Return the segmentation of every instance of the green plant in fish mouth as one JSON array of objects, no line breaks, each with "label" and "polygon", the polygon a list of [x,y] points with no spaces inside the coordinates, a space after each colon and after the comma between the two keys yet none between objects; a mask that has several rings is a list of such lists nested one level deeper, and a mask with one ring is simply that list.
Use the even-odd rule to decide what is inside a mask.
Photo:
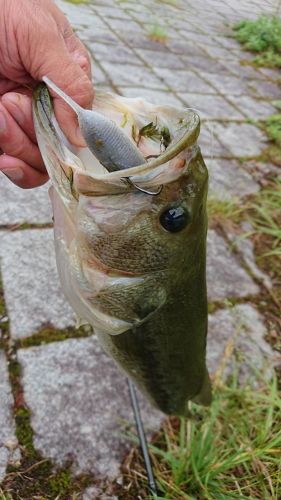
[{"label": "green plant in fish mouth", "polygon": [[261,16],[256,20],[243,20],[234,26],[235,36],[248,50],[255,52],[259,54],[254,60],[255,63],[260,66],[281,67],[281,19],[276,16]]}]

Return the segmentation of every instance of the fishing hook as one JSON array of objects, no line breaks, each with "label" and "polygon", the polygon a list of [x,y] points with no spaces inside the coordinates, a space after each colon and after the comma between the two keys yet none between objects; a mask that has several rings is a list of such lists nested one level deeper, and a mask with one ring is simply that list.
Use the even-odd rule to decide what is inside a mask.
[{"label": "fishing hook", "polygon": [[132,181],[130,177],[122,177],[121,179],[123,180],[129,185],[133,187],[139,191],[148,195],[155,196],[159,195],[161,192],[163,188],[163,184],[160,186],[157,192],[152,192],[144,189],[139,186]]}]

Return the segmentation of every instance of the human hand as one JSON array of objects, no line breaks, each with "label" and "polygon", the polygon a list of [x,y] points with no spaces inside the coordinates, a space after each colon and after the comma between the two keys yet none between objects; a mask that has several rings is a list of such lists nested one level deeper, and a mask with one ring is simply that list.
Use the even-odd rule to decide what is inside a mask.
[{"label": "human hand", "polygon": [[[22,188],[32,188],[43,184],[49,179],[37,145],[33,126],[32,109],[32,88],[46,75],[83,107],[90,107],[93,99],[90,62],[87,50],[73,32],[66,18],[63,14],[51,0],[0,0],[0,169],[13,182]],[[72,144],[79,146],[84,145],[74,113],[64,102],[53,93],[55,113],[62,129]]]}]

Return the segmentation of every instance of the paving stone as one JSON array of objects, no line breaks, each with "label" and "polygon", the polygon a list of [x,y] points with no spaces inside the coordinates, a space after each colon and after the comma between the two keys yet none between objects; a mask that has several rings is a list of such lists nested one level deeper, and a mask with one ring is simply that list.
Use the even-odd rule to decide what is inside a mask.
[{"label": "paving stone", "polygon": [[222,143],[230,152],[233,157],[253,157],[259,155],[266,144],[266,137],[258,128],[253,125],[243,123],[239,124],[235,123],[227,123],[223,124],[214,122],[214,131],[217,135]]},{"label": "paving stone", "polygon": [[140,33],[144,31],[144,28],[138,23],[132,20],[131,18],[125,21],[121,19],[111,18],[105,17],[106,21],[109,26],[109,30],[110,29],[118,33],[123,30],[124,30],[125,26],[124,25],[126,24],[127,29],[131,31],[137,32],[141,32]]},{"label": "paving stone", "polygon": [[229,151],[218,139],[214,132],[213,122],[202,122],[199,136],[198,143],[200,147],[204,158],[229,158],[231,155]]},{"label": "paving stone", "polygon": [[92,70],[92,81],[94,86],[98,85],[102,86],[105,91],[105,87],[110,86],[110,83],[109,78],[100,67],[98,61],[92,60],[91,66]]},{"label": "paving stone", "polygon": [[160,52],[167,52],[167,47],[165,43],[155,41],[150,38],[148,32],[142,33],[137,33],[130,31],[129,32],[125,30],[119,33],[120,39],[130,46],[136,48],[140,48],[152,50],[156,50]]},{"label": "paving stone", "polygon": [[108,45],[103,44],[99,43],[91,42],[89,45],[91,52],[96,60],[103,62],[104,61],[122,64],[130,64],[143,66],[143,61],[136,56],[134,52],[123,45],[122,44]]},{"label": "paving stone", "polygon": [[64,13],[67,17],[69,21],[72,26],[90,26],[94,21],[95,17],[93,12],[88,5],[80,4],[78,9],[76,5],[74,5],[69,2],[60,0],[56,0],[56,3],[58,6]]},{"label": "paving stone", "polygon": [[244,221],[241,225],[241,234],[235,234],[229,231],[226,233],[229,239],[233,244],[234,248],[238,250],[242,256],[244,261],[250,270],[253,276],[262,282],[267,289],[272,289],[272,283],[270,277],[263,272],[257,265],[255,260],[254,247],[253,241],[246,237],[246,234],[252,232],[253,228],[250,223]]},{"label": "paving stone", "polygon": [[[221,64],[222,64],[227,68],[229,72],[234,74],[235,76],[239,78],[257,80],[261,80],[265,78],[263,74],[260,71],[260,70],[249,65],[245,65],[240,63],[240,61],[223,61],[222,59]],[[248,94],[249,92],[249,88],[247,92]]]},{"label": "paving stone", "polygon": [[221,74],[213,73],[206,74],[202,72],[202,77],[208,78],[208,80],[220,93],[228,95],[228,94],[235,95],[248,94],[247,79],[238,78],[234,76],[230,76]]},{"label": "paving stone", "polygon": [[33,334],[38,330],[47,325],[51,325],[56,328],[61,329],[75,324],[74,315],[70,307],[66,302],[60,288],[56,267],[54,251],[53,233],[51,229],[34,230],[19,230],[12,233],[2,232],[0,238],[0,257],[5,299],[10,321],[10,333],[13,338],[23,338]]},{"label": "paving stone", "polygon": [[157,88],[161,90],[168,90],[167,86],[148,69],[144,66],[137,66],[105,62],[101,62],[101,65],[104,69],[110,76],[111,80],[118,86],[143,86],[147,88]]},{"label": "paving stone", "polygon": [[180,97],[187,103],[187,105],[195,108],[199,110],[199,113],[202,118],[211,119],[242,119],[243,115],[238,111],[221,96],[214,95],[209,95],[190,93],[179,93]]},{"label": "paving stone", "polygon": [[185,71],[179,70],[175,72],[171,72],[171,70],[164,68],[156,67],[158,68],[154,68],[156,72],[163,81],[168,85],[175,91],[186,92],[193,92],[210,94],[214,94],[215,90],[210,86],[207,83],[194,73],[190,71]]},{"label": "paving stone", "polygon": [[207,242],[207,275],[208,293],[209,301],[220,300],[232,297],[245,297],[249,295],[255,295],[259,293],[259,289],[252,279],[241,266],[237,258],[230,250],[224,239],[213,230],[209,230]]},{"label": "paving stone", "polygon": [[212,57],[216,59],[221,59],[226,60],[230,59],[231,60],[235,60],[237,57],[233,50],[229,50],[228,48],[223,47],[220,45],[216,45],[216,46],[208,44],[208,37],[206,37],[206,46],[205,44],[206,49],[205,49],[208,54]]},{"label": "paving stone", "polygon": [[6,225],[26,223],[35,224],[49,223],[52,222],[52,211],[48,193],[49,184],[45,184],[44,186],[30,190],[25,190],[16,186],[8,180],[6,176],[0,173],[0,225]]},{"label": "paving stone", "polygon": [[248,83],[249,88],[253,88],[256,92],[257,96],[260,97],[264,99],[280,99],[280,87],[276,85],[270,81],[262,80],[258,81],[254,80],[253,81]]},{"label": "paving stone", "polygon": [[141,97],[154,104],[164,105],[168,105],[173,106],[179,108],[183,108],[184,106],[182,102],[171,92],[166,92],[158,90],[154,90],[140,87],[121,87],[122,95],[129,97]]},{"label": "paving stone", "polygon": [[217,39],[216,39],[219,44],[228,49],[235,49],[240,48],[240,43],[236,40],[234,38],[226,37],[217,37]]},{"label": "paving stone", "polygon": [[240,198],[252,194],[256,194],[260,188],[258,183],[254,181],[251,175],[237,164],[235,161],[214,159],[208,161],[209,179],[210,179],[209,190],[209,196],[224,200],[231,199],[236,197]]},{"label": "paving stone", "polygon": [[217,61],[206,56],[204,57],[198,56],[194,57],[190,55],[185,57],[185,55],[180,57],[185,65],[185,69],[190,71],[194,70],[200,75],[202,71],[203,78],[208,81],[208,73],[214,73],[218,75],[223,74],[229,74],[228,68],[224,65]]},{"label": "paving stone", "polygon": [[[96,337],[85,339],[72,339],[43,346],[19,350],[18,357],[23,369],[23,383],[25,400],[32,413],[32,427],[34,431],[34,447],[61,466],[71,459],[74,473],[89,472],[99,476],[116,476],[125,453],[132,443],[120,434],[125,432],[126,422],[132,425],[133,418],[126,379],[102,350]],[[143,419],[147,432],[157,429],[163,416],[140,397]]]},{"label": "paving stone", "polygon": [[124,19],[126,22],[132,20],[131,16],[126,12],[122,9],[122,5],[120,4],[116,7],[116,2],[114,2],[115,4],[111,5],[106,5],[105,6],[103,2],[100,2],[96,9],[97,14],[107,19],[109,18]]},{"label": "paving stone", "polygon": [[119,42],[119,40],[117,36],[106,27],[105,28],[99,27],[95,28],[84,28],[80,30],[78,30],[77,34],[81,40],[87,42],[87,46],[91,42],[97,42],[112,45],[116,43],[117,45]]},{"label": "paving stone", "polygon": [[9,382],[6,360],[4,353],[0,350],[0,402],[1,400],[0,409],[0,482],[5,478],[7,464],[16,465],[20,459],[20,453],[17,439],[15,435],[15,425],[12,413],[13,399]]},{"label": "paving stone", "polygon": [[279,69],[267,68],[259,68],[259,71],[264,75],[267,77],[268,77],[275,81],[279,79],[277,78],[280,78],[280,71]]},{"label": "paving stone", "polygon": [[228,94],[227,98],[247,117],[253,120],[266,120],[269,115],[276,113],[276,109],[268,102],[261,100],[259,100],[249,96],[229,96]]},{"label": "paving stone", "polygon": [[195,57],[206,55],[200,46],[192,42],[192,36],[190,40],[175,40],[171,39],[170,41],[169,38],[166,42],[167,47],[173,52],[177,54]]},{"label": "paving stone", "polygon": [[159,66],[164,68],[168,68],[170,70],[184,69],[184,64],[179,58],[178,54],[173,54],[167,51],[163,54],[162,52],[151,50],[137,49],[136,51],[143,59],[147,64],[153,67],[158,67]]},{"label": "paving stone", "polygon": [[251,378],[254,386],[258,385],[257,377],[257,373],[266,378],[270,378],[273,373],[273,367],[277,362],[277,355],[265,340],[266,329],[261,316],[253,306],[249,304],[242,304],[229,309],[218,310],[215,314],[209,316],[209,324],[207,346],[207,363],[211,373],[220,372],[223,379],[233,373],[238,374],[238,380],[242,383],[248,382]]}]

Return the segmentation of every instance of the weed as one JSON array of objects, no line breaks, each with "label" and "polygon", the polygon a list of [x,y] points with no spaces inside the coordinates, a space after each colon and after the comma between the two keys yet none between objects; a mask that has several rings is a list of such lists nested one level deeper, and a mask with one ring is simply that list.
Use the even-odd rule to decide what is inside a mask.
[{"label": "weed", "polygon": [[281,244],[280,246],[281,238],[281,179],[277,179],[272,181],[270,186],[262,190],[255,201],[253,201],[249,204],[248,211],[248,219],[252,224],[254,233],[257,235],[261,234],[270,238],[272,249],[263,254],[262,257],[274,255],[281,257]]},{"label": "weed", "polygon": [[207,207],[208,215],[211,225],[223,224],[227,225],[235,223],[237,224],[241,219],[241,214],[244,208],[239,199],[232,198],[225,200],[218,199],[214,197],[208,197]]},{"label": "weed", "polygon": [[253,60],[258,66],[281,67],[281,20],[276,16],[268,17],[270,16],[260,16],[256,21],[246,20],[240,22],[234,26],[235,37],[249,50],[260,54]]},{"label": "weed", "polygon": [[156,24],[152,25],[148,34],[149,38],[157,42],[163,43],[168,39],[168,35],[164,27],[158,24],[159,23],[154,23]]},{"label": "weed", "polygon": [[280,113],[269,116],[266,122],[266,126],[265,124],[266,131],[268,135],[271,140],[275,141],[276,144],[281,147],[281,113]]},{"label": "weed", "polygon": [[[209,409],[190,404],[190,418],[173,418],[167,419],[161,432],[150,447],[157,481],[163,496],[157,498],[180,500],[198,498],[205,500],[230,498],[234,499],[249,498],[261,499],[268,498],[277,499],[280,493],[281,423],[280,415],[281,401],[278,395],[276,379],[256,391],[248,387],[239,387],[234,377],[228,386],[218,382],[214,389],[214,401]],[[136,462],[137,474],[133,479],[146,477],[142,465]]]}]

